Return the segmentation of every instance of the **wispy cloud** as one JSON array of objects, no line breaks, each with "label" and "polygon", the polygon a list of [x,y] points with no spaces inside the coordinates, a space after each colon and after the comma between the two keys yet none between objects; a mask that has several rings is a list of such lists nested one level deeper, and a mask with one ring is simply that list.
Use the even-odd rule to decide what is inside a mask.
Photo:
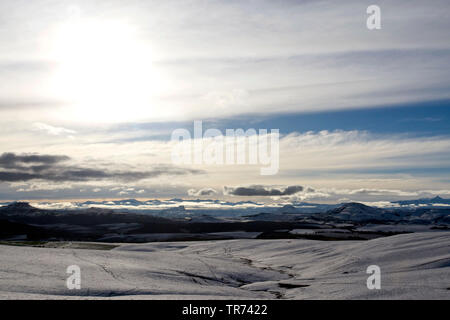
[{"label": "wispy cloud", "polygon": [[[48,105],[53,112],[43,115],[40,111],[44,106],[26,110],[29,121],[42,122],[64,119],[69,122],[89,121],[88,113],[104,114],[95,121],[108,121],[108,113],[118,113],[121,117],[113,117],[113,121],[153,119],[177,120],[204,117],[216,118],[248,114],[291,112],[305,112],[369,107],[450,98],[448,86],[450,75],[447,67],[450,55],[450,48],[447,42],[450,25],[445,13],[449,6],[448,1],[440,0],[432,7],[422,1],[414,0],[405,5],[399,2],[382,2],[383,29],[371,32],[365,27],[366,3],[355,0],[337,4],[332,1],[319,1],[290,1],[284,2],[260,1],[257,5],[247,1],[240,2],[214,1],[193,5],[178,1],[155,5],[151,2],[130,5],[116,2],[105,7],[101,2],[79,1],[78,5],[80,31],[87,26],[120,25],[114,34],[104,34],[104,29],[92,30],[107,38],[120,39],[121,31],[131,29],[137,31],[133,35],[139,47],[150,48],[154,82],[142,86],[139,75],[126,78],[141,87],[135,94],[145,93],[151,86],[153,94],[142,101],[126,103],[126,107],[108,109],[108,103],[126,94],[119,89],[109,90],[107,100],[95,99],[91,108],[83,107],[84,112],[74,117],[66,117],[71,108]],[[41,0],[32,4],[13,1],[3,1],[0,7],[3,34],[0,46],[0,68],[3,73],[14,74],[15,81],[11,82],[7,76],[0,80],[0,101],[8,100],[12,104],[27,101],[63,101],[68,105],[86,97],[64,95],[61,88],[70,89],[73,81],[52,82],[61,62],[51,63],[47,61],[68,59],[58,54],[58,35],[72,18],[69,5]],[[80,62],[75,72],[97,62],[87,59]],[[86,72],[85,81],[90,81],[91,72]],[[31,20],[34,28],[24,28]],[[132,17],[125,24],[123,16]],[[121,43],[112,43],[121,49]],[[92,44],[102,45],[101,41]]]},{"label": "wispy cloud", "polygon": [[37,122],[33,124],[33,129],[37,131],[41,131],[46,133],[50,135],[56,135],[54,136],[63,135],[69,135],[69,137],[70,137],[77,132],[76,131],[69,129],[61,127],[57,127],[49,125],[44,123],[38,122]]},{"label": "wispy cloud", "polygon": [[191,196],[210,196],[218,194],[218,193],[215,189],[211,188],[203,188],[198,190],[194,189],[189,189],[188,191],[188,195]]}]

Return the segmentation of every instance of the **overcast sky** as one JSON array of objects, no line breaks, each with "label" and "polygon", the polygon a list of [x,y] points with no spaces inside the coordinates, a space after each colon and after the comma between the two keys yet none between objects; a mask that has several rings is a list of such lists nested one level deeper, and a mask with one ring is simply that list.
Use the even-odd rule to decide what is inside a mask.
[{"label": "overcast sky", "polygon": [[[450,2],[437,0],[431,5],[424,1],[86,1],[2,0],[0,4],[0,199],[149,198],[190,197],[248,199],[267,199],[271,201],[304,201],[379,200],[440,195],[450,197],[450,18]],[[171,162],[171,132],[178,127],[192,130],[194,120],[202,120],[207,128],[280,129],[280,166],[277,175],[261,176],[258,165],[214,165],[178,166]],[[368,30],[366,8],[375,3],[381,8],[381,30]],[[258,192],[231,192],[244,187]]]}]

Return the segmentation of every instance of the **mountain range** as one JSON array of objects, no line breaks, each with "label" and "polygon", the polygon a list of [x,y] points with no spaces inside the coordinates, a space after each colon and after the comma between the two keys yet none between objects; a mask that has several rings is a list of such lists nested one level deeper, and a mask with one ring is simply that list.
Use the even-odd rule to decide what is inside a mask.
[{"label": "mountain range", "polygon": [[[359,203],[346,203],[323,212],[310,213],[303,212],[294,206],[288,205],[269,212],[264,211],[254,214],[246,214],[246,210],[236,215],[212,213],[187,209],[183,206],[149,212],[133,212],[92,207],[84,209],[54,209],[50,210],[37,208],[25,202],[16,202],[0,208],[0,238],[7,239],[18,235],[27,239],[47,239],[122,242],[145,242],[163,238],[167,240],[174,238],[188,240],[211,239],[224,239],[235,237],[237,233],[247,238],[251,232],[257,237],[270,238],[306,236],[304,232],[298,232],[294,230],[328,230],[328,238],[333,238],[338,233],[349,233],[350,238],[359,238],[379,236],[378,232],[368,236],[361,232],[362,228],[372,225],[419,226],[428,229],[450,229],[450,208],[424,208],[420,207],[405,209],[391,208],[387,209],[372,207]],[[403,228],[405,232],[411,229]]]}]

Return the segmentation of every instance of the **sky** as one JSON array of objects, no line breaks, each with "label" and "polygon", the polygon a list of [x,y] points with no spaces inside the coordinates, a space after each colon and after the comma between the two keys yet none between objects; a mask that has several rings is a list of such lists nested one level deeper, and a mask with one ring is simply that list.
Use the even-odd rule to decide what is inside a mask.
[{"label": "sky", "polygon": [[[377,201],[440,196],[450,198],[450,2],[437,0],[431,5],[424,1],[253,1],[110,1],[1,0],[0,5],[0,200],[116,199],[120,198],[165,199],[169,198],[247,200],[287,203],[297,201],[309,201],[329,203],[347,201]],[[261,175],[261,164],[238,164],[174,163],[171,155],[176,144],[170,139],[175,129],[185,129],[194,134],[194,121],[202,121],[203,129],[215,129],[225,134],[226,129],[279,129],[279,162],[276,174]],[[366,25],[368,5],[377,4],[381,11],[381,29],[369,30]],[[204,142],[213,145],[218,142],[210,139]]]}]

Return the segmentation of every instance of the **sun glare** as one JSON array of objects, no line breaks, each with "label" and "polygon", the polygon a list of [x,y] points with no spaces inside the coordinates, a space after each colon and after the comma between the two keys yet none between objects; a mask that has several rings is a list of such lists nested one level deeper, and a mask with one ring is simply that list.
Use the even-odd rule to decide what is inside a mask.
[{"label": "sun glare", "polygon": [[65,113],[64,117],[74,117],[83,121],[104,122],[113,122],[129,120],[148,116],[153,112],[152,97],[159,90],[163,80],[151,63],[151,50],[144,43],[139,41],[135,30],[129,25],[118,22],[80,20],[68,22],[61,27],[56,38],[55,47],[55,53],[60,66],[54,79],[54,89],[56,94],[71,105]]}]

